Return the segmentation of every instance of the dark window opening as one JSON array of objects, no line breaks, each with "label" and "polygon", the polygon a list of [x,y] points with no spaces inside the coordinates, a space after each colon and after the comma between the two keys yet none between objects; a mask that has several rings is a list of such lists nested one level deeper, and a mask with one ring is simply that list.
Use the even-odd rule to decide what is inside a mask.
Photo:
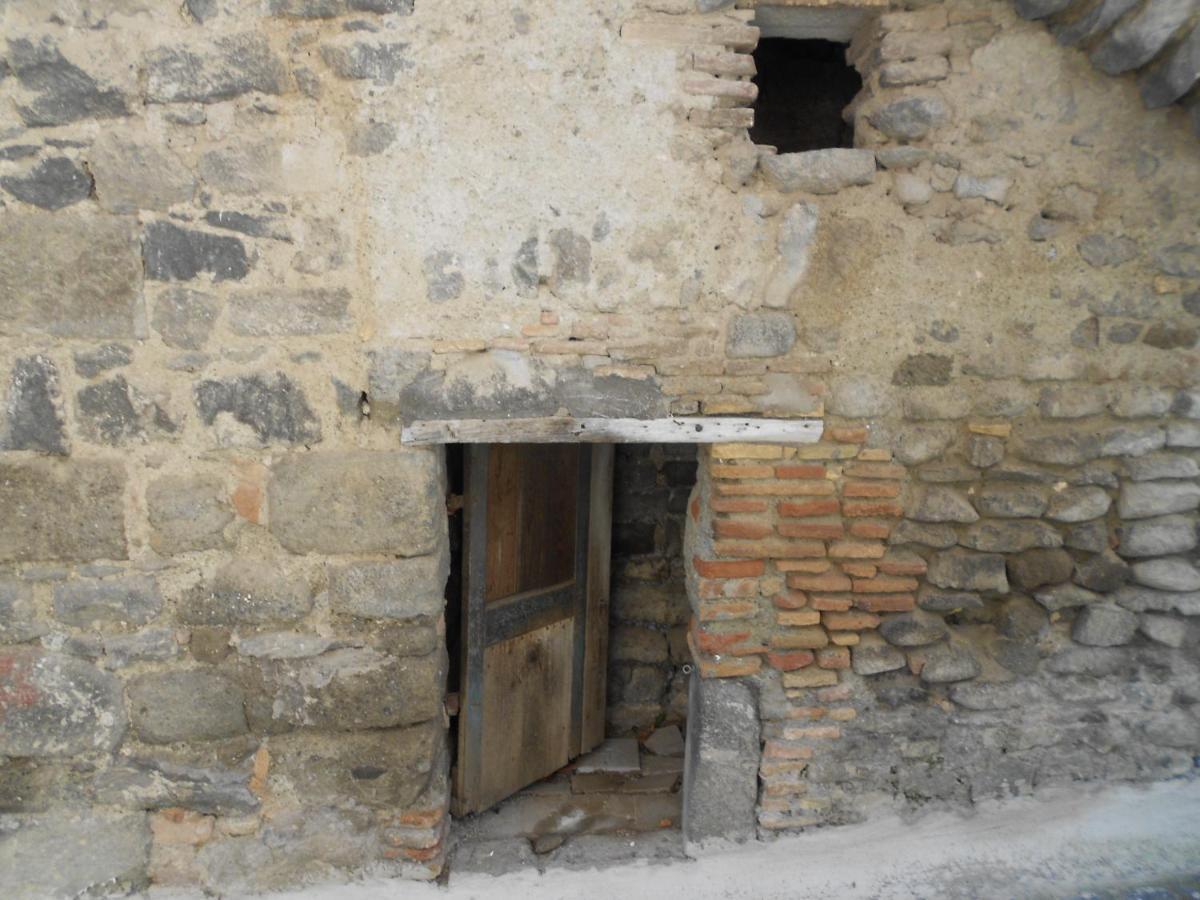
[{"label": "dark window opening", "polygon": [[749,132],[755,144],[773,146],[781,153],[853,146],[853,126],[843,120],[843,111],[862,87],[862,80],[857,71],[845,61],[846,44],[814,39],[765,38],[760,41],[754,55],[757,71],[755,79],[759,92],[755,108],[755,123]]}]

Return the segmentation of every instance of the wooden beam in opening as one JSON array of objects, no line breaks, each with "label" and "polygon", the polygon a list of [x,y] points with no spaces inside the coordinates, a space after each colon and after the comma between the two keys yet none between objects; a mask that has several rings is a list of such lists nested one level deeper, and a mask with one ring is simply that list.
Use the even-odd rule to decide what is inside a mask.
[{"label": "wooden beam in opening", "polygon": [[724,442],[813,443],[821,438],[823,431],[822,419],[787,419],[708,417],[676,417],[661,419],[595,418],[555,417],[551,418],[428,420],[410,422],[402,431],[401,441],[405,444],[492,443],[680,443],[702,444]]}]

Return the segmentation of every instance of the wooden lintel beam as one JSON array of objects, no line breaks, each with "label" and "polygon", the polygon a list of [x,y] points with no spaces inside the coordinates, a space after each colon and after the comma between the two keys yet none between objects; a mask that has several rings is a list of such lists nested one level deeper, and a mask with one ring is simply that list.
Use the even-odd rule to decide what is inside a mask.
[{"label": "wooden lintel beam", "polygon": [[556,417],[551,418],[427,420],[409,422],[402,430],[401,442],[405,444],[490,443],[708,443],[729,442],[812,443],[819,440],[823,432],[822,419],[782,419],[715,417],[678,417],[654,419]]}]

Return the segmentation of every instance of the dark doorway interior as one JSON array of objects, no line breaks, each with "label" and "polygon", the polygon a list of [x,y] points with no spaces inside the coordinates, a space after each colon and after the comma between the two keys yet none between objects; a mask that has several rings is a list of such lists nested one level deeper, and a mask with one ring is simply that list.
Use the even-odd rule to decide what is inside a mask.
[{"label": "dark doorway interior", "polygon": [[843,120],[842,113],[862,87],[861,77],[845,60],[846,45],[825,40],[807,39],[766,38],[760,41],[754,55],[757,71],[755,80],[760,92],[755,107],[755,123],[749,132],[755,144],[774,146],[781,153],[853,146],[853,126]]}]

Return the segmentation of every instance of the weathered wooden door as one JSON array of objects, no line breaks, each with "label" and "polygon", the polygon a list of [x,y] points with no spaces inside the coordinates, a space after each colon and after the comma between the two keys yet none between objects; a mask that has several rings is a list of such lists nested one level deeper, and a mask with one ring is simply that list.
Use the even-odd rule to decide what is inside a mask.
[{"label": "weathered wooden door", "polygon": [[463,653],[457,765],[454,786],[454,813],[460,815],[483,810],[525,786],[548,775],[598,744],[604,737],[613,446],[607,445],[549,444],[472,445],[468,450],[465,505]]}]

